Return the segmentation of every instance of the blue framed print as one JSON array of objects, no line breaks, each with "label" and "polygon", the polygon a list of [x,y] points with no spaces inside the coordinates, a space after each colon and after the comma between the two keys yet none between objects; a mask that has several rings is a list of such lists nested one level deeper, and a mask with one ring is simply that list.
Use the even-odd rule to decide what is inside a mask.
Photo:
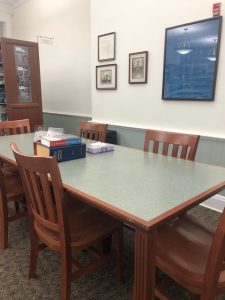
[{"label": "blue framed print", "polygon": [[166,28],[165,33],[164,63],[163,78],[162,99],[167,100],[195,100],[210,101],[214,100],[219,51],[221,32],[222,17],[213,17],[215,18],[206,19],[199,21],[168,28]]}]

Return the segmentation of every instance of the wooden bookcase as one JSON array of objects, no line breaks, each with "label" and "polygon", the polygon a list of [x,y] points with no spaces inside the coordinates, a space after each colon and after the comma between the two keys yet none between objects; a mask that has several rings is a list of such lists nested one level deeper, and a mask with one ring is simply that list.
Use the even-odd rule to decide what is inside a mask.
[{"label": "wooden bookcase", "polygon": [[41,93],[39,58],[38,45],[37,43],[5,38],[0,38],[0,45],[1,49],[0,58],[0,120],[12,120],[28,118],[30,121],[32,131],[34,127],[36,125],[44,124],[43,123],[42,102]]}]

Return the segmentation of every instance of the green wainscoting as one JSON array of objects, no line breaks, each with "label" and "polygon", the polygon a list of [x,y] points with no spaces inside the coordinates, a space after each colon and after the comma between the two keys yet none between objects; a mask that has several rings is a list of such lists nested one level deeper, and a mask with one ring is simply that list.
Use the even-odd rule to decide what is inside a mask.
[{"label": "green wainscoting", "polygon": [[91,120],[91,117],[66,115],[62,114],[49,113],[45,113],[43,114],[44,120],[44,125],[47,127],[65,128],[66,133],[71,133],[76,134],[77,132],[80,121],[86,121]]},{"label": "green wainscoting", "polygon": [[[199,146],[197,151],[196,160],[201,162],[206,163],[217,165],[225,167],[225,139],[213,138],[202,136],[200,139]],[[143,149],[145,130],[141,129],[120,126],[116,126],[112,125],[114,126],[109,126],[109,129],[117,131],[117,138],[118,144],[123,146],[130,147],[138,149]],[[47,127],[51,126],[56,127],[61,127],[65,128],[66,132],[71,133],[76,133],[78,128],[79,122],[82,120],[91,120],[91,117],[73,116],[60,114],[48,113],[44,113],[44,123]],[[221,195],[225,196],[225,190],[221,193]]]}]

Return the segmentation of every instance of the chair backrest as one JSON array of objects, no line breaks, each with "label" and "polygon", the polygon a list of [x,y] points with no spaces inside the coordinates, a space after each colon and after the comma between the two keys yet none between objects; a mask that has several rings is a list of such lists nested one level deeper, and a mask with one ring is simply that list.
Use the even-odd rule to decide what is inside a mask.
[{"label": "chair backrest", "polygon": [[16,134],[29,133],[30,131],[30,124],[29,119],[21,119],[21,120],[3,121],[0,122],[0,136],[7,135],[12,135]]},{"label": "chair backrest", "polygon": [[[154,130],[146,130],[144,145],[144,151],[149,151],[150,140],[153,142],[153,153],[159,153],[160,148],[162,150],[161,154],[166,155],[170,155],[174,157],[179,157],[183,159],[194,160],[196,153],[200,135],[194,135],[179,133],[170,132]],[[169,152],[171,149],[171,155]]]},{"label": "chair backrest", "polygon": [[223,288],[222,292],[224,293],[225,281],[225,207],[222,214],[221,214],[219,223],[217,227],[213,241],[208,258],[206,266],[206,270],[203,281],[203,294],[201,295],[201,299],[205,299],[209,300],[215,298],[216,294],[220,294],[217,292],[219,286],[218,282],[222,283],[221,285]]},{"label": "chair backrest", "polygon": [[92,140],[98,141],[105,142],[108,124],[97,123],[84,121],[81,121],[79,125],[78,134],[78,136]]},{"label": "chair backrest", "polygon": [[59,169],[55,157],[46,157],[30,156],[22,154],[16,147],[15,143],[11,143],[11,147],[15,156],[18,165],[26,196],[29,213],[35,224],[54,232],[54,233],[59,235],[61,242],[66,240],[64,211],[65,199],[64,200],[65,195]]}]

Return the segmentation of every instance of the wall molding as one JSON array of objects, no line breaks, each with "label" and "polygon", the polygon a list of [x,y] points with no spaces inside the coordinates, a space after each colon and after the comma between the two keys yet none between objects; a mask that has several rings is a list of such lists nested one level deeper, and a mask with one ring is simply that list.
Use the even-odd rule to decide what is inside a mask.
[{"label": "wall molding", "polygon": [[[109,126],[114,127],[123,128],[134,131],[138,131],[143,132],[148,128],[150,128],[149,126],[145,127],[140,126],[136,125],[128,124],[119,124],[110,122],[106,120],[101,120],[93,119],[91,115],[77,113],[75,114],[65,112],[63,113],[51,111],[43,111],[43,113],[48,114],[52,114],[65,116],[72,117],[83,117],[92,119],[93,122],[107,123]],[[205,134],[200,134],[201,138],[201,139],[210,140],[220,141],[225,142],[225,137],[217,136],[213,136]],[[192,132],[182,131],[179,129],[161,128],[157,128],[153,126],[151,126],[151,129],[160,130],[172,131],[180,133],[198,134],[200,133]]]},{"label": "wall molding", "polygon": [[216,134],[212,136],[213,135],[209,135],[206,133],[202,133],[190,131],[183,131],[179,129],[169,128],[165,128],[150,126],[142,127],[144,126],[132,125],[133,124],[112,123],[106,120],[102,120],[92,119],[92,121],[96,122],[107,123],[111,126],[115,127],[124,128],[132,130],[145,131],[145,130],[150,128],[154,130],[171,131],[181,133],[198,134],[200,135],[202,139],[209,140],[224,141],[225,143],[225,136],[220,136]]},{"label": "wall molding", "polygon": [[199,205],[201,205],[207,208],[220,212],[222,212],[225,206],[225,197],[221,195],[217,194],[212,197],[208,199],[202,203]]}]

